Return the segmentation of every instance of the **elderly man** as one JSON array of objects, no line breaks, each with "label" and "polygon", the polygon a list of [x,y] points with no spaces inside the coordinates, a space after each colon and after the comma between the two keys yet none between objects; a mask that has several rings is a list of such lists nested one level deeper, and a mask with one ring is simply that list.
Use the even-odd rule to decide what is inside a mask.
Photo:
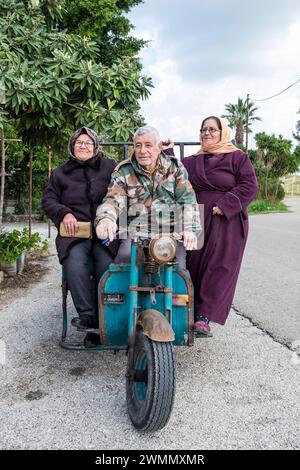
[{"label": "elderly man", "polygon": [[[153,235],[153,216],[149,228],[149,215],[160,214],[160,219],[156,218],[154,226],[156,233],[166,232],[166,224],[161,222],[161,216],[166,217],[166,212],[170,221],[169,228],[175,238],[183,238],[183,245],[178,243],[177,258],[181,266],[185,268],[185,250],[197,249],[197,235],[200,230],[199,214],[195,194],[188,180],[187,173],[183,165],[175,157],[166,155],[162,150],[169,145],[164,146],[160,139],[158,132],[155,128],[148,126],[138,128],[134,135],[134,152],[131,158],[126,160],[118,165],[113,173],[110,185],[107,194],[102,203],[97,209],[95,223],[97,236],[101,239],[113,240],[117,230],[117,220],[124,211],[128,217],[129,233],[131,224],[135,221],[138,233],[145,237]],[[130,239],[123,239],[115,262],[130,262]],[[174,214],[170,219],[170,207],[175,208],[175,220],[179,213],[183,223],[182,231],[176,232],[178,221],[174,225]]]}]

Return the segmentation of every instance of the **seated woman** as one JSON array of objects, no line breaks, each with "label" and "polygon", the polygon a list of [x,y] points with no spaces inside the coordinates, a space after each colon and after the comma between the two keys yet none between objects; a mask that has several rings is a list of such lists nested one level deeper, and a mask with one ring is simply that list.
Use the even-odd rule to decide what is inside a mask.
[{"label": "seated woman", "polygon": [[[79,221],[93,223],[97,208],[106,194],[116,162],[112,159],[106,158],[99,149],[99,140],[97,134],[92,130],[86,127],[81,127],[69,138],[68,151],[69,158],[66,163],[52,171],[48,184],[45,190],[42,202],[42,206],[45,213],[54,223],[58,230],[56,244],[59,261],[63,266],[66,279],[68,283],[73,301],[78,314],[78,318],[73,318],[71,324],[82,330],[98,327],[97,314],[97,297],[91,286],[88,261],[91,256],[94,262],[94,273],[96,284],[113,259],[118,249],[118,242],[114,241],[108,246],[101,244],[94,231],[90,239],[76,237]],[[67,237],[62,237],[58,231],[62,221]]]}]

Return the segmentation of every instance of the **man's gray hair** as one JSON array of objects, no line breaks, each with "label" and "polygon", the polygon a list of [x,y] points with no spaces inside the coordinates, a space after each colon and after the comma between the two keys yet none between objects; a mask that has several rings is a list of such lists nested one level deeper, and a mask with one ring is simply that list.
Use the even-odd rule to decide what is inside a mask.
[{"label": "man's gray hair", "polygon": [[138,128],[134,134],[133,138],[134,140],[137,136],[141,136],[145,134],[150,134],[154,135],[156,140],[156,144],[159,144],[161,140],[160,137],[159,133],[156,128],[149,126],[143,126],[139,128]]}]

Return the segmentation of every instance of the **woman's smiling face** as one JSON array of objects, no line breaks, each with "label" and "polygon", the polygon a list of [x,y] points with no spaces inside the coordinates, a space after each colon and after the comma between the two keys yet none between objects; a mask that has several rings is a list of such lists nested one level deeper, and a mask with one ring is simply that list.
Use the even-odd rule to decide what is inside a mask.
[{"label": "woman's smiling face", "polygon": [[74,156],[78,159],[84,161],[90,159],[94,154],[94,143],[91,139],[87,134],[81,134],[76,140],[74,144]]},{"label": "woman's smiling face", "polygon": [[219,143],[221,139],[221,131],[218,126],[218,122],[214,119],[213,118],[209,118],[203,122],[202,127],[200,131],[200,141],[211,146],[212,145]]}]

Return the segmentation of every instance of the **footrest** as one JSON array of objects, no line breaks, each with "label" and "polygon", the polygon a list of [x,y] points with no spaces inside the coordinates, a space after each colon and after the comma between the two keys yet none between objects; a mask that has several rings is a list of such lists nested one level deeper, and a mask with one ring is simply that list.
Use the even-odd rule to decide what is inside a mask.
[{"label": "footrest", "polygon": [[99,329],[93,328],[83,328],[77,327],[77,331],[88,333],[95,333],[99,334]]},{"label": "footrest", "polygon": [[98,351],[102,349],[102,347],[99,343],[99,345],[91,346],[87,347],[84,342],[84,341],[65,340],[61,340],[60,343],[59,343],[62,348],[69,350],[77,350],[94,351]]}]

